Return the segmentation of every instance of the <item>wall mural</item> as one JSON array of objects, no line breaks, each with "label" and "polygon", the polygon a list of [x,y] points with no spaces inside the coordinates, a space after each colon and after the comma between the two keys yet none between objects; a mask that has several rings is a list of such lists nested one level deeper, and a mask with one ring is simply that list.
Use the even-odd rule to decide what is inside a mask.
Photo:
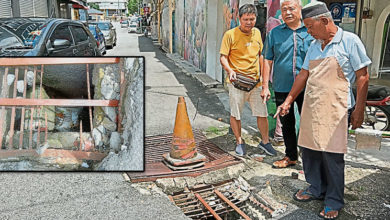
[{"label": "wall mural", "polygon": [[175,52],[179,54],[183,57],[184,57],[184,52],[185,32],[185,10],[184,12],[185,6],[184,1],[176,1],[175,16],[175,25],[174,46],[175,46],[174,51]]},{"label": "wall mural", "polygon": [[184,8],[185,8],[185,19],[184,26],[185,30],[184,45],[184,59],[190,62],[195,66],[203,71],[206,71],[206,45],[207,35],[206,31],[207,25],[207,0],[186,0]]},{"label": "wall mural", "polygon": [[238,15],[239,9],[239,0],[223,0],[223,18],[224,16],[223,23],[223,32],[227,32],[226,31],[239,25],[239,13]]}]

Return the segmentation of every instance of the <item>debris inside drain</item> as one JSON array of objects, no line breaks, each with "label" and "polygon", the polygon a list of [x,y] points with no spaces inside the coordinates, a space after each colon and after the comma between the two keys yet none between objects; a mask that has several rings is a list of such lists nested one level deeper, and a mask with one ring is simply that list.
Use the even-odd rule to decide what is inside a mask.
[{"label": "debris inside drain", "polygon": [[240,177],[237,179],[227,181],[213,185],[200,184],[190,189],[186,188],[181,192],[175,194],[169,197],[174,204],[180,208],[187,217],[194,219],[207,219],[211,218],[220,219],[264,219],[272,217],[276,217],[284,213],[287,209],[287,205],[280,203],[268,195],[269,188],[256,193],[255,194],[254,189],[242,178]]}]

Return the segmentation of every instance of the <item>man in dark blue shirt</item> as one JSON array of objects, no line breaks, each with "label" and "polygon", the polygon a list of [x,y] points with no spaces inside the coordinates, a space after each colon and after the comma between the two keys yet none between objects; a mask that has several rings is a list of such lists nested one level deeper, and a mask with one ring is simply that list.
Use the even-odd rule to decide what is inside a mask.
[{"label": "man in dark blue shirt", "polygon": [[[301,20],[301,0],[281,0],[281,11],[284,24],[278,26],[271,30],[266,39],[263,52],[266,61],[263,76],[263,86],[262,95],[263,99],[269,99],[270,95],[268,84],[271,68],[273,69],[272,82],[272,86],[275,92],[276,104],[278,106],[283,103],[291,89],[295,79],[296,75],[301,69],[308,48],[313,38],[308,34],[306,29]],[[291,112],[280,118],[282,125],[282,130],[284,141],[286,148],[284,158],[273,163],[273,168],[283,168],[295,165],[298,159],[297,142],[297,137],[295,127],[295,117],[294,110],[292,107]],[[303,100],[303,91],[295,101],[298,107],[298,111],[301,111]]]}]

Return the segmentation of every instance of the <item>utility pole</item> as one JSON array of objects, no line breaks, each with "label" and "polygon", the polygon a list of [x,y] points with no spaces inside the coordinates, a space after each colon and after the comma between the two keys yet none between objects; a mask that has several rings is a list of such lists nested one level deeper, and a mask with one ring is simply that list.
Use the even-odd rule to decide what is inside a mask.
[{"label": "utility pole", "polygon": [[172,53],[173,51],[173,36],[172,38],[173,32],[172,19],[173,5],[173,1],[171,0],[168,1],[169,7],[169,53]]},{"label": "utility pole", "polygon": [[157,14],[158,18],[158,41],[161,45],[161,37],[160,32],[161,28],[160,27],[161,21],[162,5],[164,1],[165,0],[158,0],[158,10]]},{"label": "utility pole", "polygon": [[139,0],[138,4],[139,8],[138,14],[141,15],[142,2],[143,1]]}]

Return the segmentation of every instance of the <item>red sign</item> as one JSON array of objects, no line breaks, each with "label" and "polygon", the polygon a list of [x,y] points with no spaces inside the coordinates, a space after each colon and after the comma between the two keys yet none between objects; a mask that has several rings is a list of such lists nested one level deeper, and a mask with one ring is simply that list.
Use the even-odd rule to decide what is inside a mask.
[{"label": "red sign", "polygon": [[149,14],[150,13],[149,9],[151,8],[147,7],[144,7],[144,12],[145,14]]}]

